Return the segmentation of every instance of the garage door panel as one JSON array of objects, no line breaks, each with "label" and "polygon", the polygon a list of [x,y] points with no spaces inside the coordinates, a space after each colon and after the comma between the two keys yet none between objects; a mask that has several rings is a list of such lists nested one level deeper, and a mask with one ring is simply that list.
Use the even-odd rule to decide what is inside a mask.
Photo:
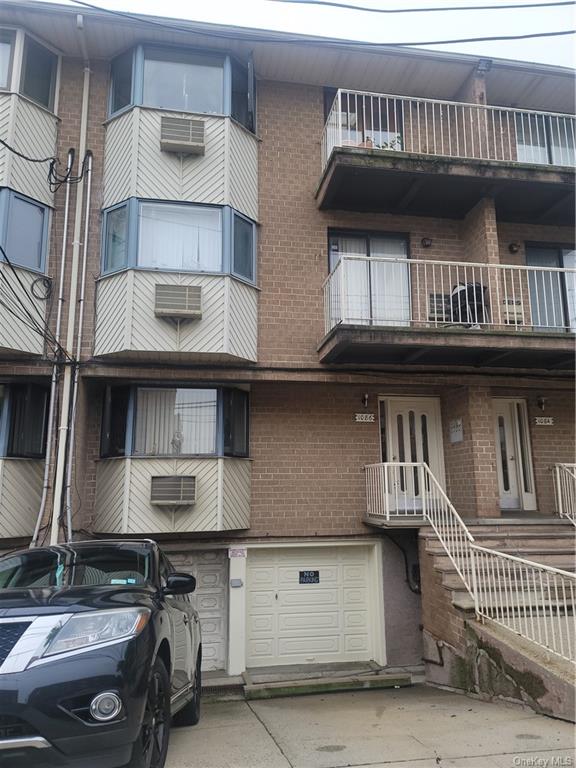
[{"label": "garage door panel", "polygon": [[226,665],[228,622],[228,561],[227,550],[215,550],[195,551],[174,555],[170,558],[177,569],[191,573],[197,578],[197,588],[191,598],[199,614],[202,633],[202,670],[207,671],[224,669]]},{"label": "garage door panel", "polygon": [[278,617],[278,630],[283,633],[293,630],[301,632],[303,630],[328,629],[338,629],[340,624],[338,612],[313,613],[312,614],[306,613],[283,614]]},{"label": "garage door panel", "polygon": [[344,638],[345,651],[349,654],[354,654],[368,651],[368,643],[366,635],[346,635]]},{"label": "garage door panel", "polygon": [[338,590],[315,589],[310,585],[303,585],[303,589],[278,592],[278,598],[279,608],[289,608],[293,606],[303,607],[308,606],[312,608],[318,606],[333,605],[337,605],[339,601],[339,595]]},{"label": "garage door panel", "polygon": [[347,588],[343,590],[343,596],[345,607],[364,606],[367,604],[367,590],[360,588]]},{"label": "garage door panel", "polygon": [[368,611],[344,611],[344,625],[345,629],[368,629]]},{"label": "garage door panel", "polygon": [[271,567],[254,567],[251,573],[251,579],[252,583],[255,587],[260,586],[268,588],[276,585],[276,569]]},{"label": "garage door panel", "polygon": [[[341,650],[341,639],[339,635],[302,638],[288,638],[280,637],[278,645],[278,649],[280,657],[292,657],[296,655],[301,655],[305,658],[314,655],[339,654]],[[284,663],[291,663],[287,661]]]},{"label": "garage door panel", "polygon": [[[268,548],[249,551],[247,568],[247,667],[285,664],[344,661],[363,661],[373,658],[370,600],[370,548],[363,546]],[[300,583],[300,571],[318,571],[318,583]]]},{"label": "garage door panel", "polygon": [[298,584],[301,571],[319,570],[320,583],[326,585],[334,585],[340,583],[340,575],[338,567],[331,567],[324,565],[319,568],[313,566],[318,566],[318,562],[313,562],[290,566],[283,566],[278,569],[278,585],[280,588],[287,587],[292,587],[295,583]]}]

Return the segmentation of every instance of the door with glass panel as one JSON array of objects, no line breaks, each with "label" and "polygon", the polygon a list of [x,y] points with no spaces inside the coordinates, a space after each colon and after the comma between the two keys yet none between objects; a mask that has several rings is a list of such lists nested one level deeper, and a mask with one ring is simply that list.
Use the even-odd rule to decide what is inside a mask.
[{"label": "door with glass panel", "polygon": [[333,290],[340,293],[340,301],[331,303],[340,307],[340,322],[353,325],[373,325],[404,326],[410,323],[410,290],[407,240],[401,236],[371,235],[352,232],[348,233],[335,233],[330,236],[330,271],[339,270],[337,277],[333,282]]},{"label": "door with glass panel", "polygon": [[528,276],[532,325],[536,330],[560,330],[565,329],[576,332],[576,272],[559,272],[559,268],[574,270],[576,266],[576,252],[573,247],[529,245],[526,248],[526,262],[528,266],[550,268],[530,271]]},{"label": "door with glass panel", "polygon": [[[381,440],[383,461],[393,463],[426,463],[439,483],[444,488],[445,483],[440,404],[438,398],[391,398],[380,401]],[[408,468],[391,466],[388,470],[388,497],[389,508],[417,513],[421,513],[426,492],[430,486],[430,479],[420,468],[414,467]]]},{"label": "door with glass panel", "polygon": [[521,400],[495,399],[494,404],[496,450],[500,503],[501,510],[536,510],[536,504],[526,404]]}]

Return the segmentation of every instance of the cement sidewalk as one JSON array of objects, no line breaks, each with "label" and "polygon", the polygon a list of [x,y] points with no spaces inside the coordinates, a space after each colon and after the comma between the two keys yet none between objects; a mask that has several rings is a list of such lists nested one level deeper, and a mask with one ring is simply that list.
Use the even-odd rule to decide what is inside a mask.
[{"label": "cement sidewalk", "polygon": [[575,768],[574,728],[568,723],[543,717],[519,707],[485,703],[463,696],[420,686],[404,689],[323,695],[252,702],[238,701],[205,703],[201,724],[195,728],[173,729],[167,768],[364,768]]}]

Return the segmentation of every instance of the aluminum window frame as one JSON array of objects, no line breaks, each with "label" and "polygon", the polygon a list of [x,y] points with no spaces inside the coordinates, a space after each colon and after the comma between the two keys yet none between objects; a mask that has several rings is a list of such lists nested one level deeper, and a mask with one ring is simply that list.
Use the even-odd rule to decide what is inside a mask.
[{"label": "aluminum window frame", "polygon": [[[0,189],[0,243],[6,252],[8,257],[13,265],[25,270],[39,274],[45,275],[47,270],[48,256],[49,236],[51,220],[51,210],[49,206],[12,189],[6,187]],[[11,210],[14,199],[18,199],[42,209],[43,213],[42,240],[41,245],[40,264],[37,268],[29,265],[18,263],[8,251],[7,246],[11,215]],[[0,253],[0,262],[4,260]]]},{"label": "aluminum window frame", "polygon": [[[100,459],[125,459],[129,458],[144,459],[185,459],[197,457],[208,458],[250,458],[250,390],[232,386],[210,385],[210,382],[190,384],[161,383],[157,382],[152,383],[142,382],[137,384],[130,384],[129,402],[126,417],[126,429],[124,453],[119,455],[108,452],[103,454],[104,434],[106,427],[106,408],[102,407],[100,430],[100,440],[99,455]],[[154,454],[135,453],[135,448],[138,393],[139,389],[161,389],[214,390],[216,394],[215,443],[215,451],[208,453]],[[246,429],[245,433],[246,445],[246,453],[225,453],[224,418],[224,394],[232,390],[244,391],[246,395]],[[103,405],[111,396],[111,392],[114,387],[128,386],[120,383],[107,385],[103,393]]]},{"label": "aluminum window frame", "polygon": [[[132,73],[131,103],[115,111],[112,110],[112,64],[119,57],[126,54],[131,49],[125,49],[112,59],[110,70],[110,79],[108,97],[108,119],[115,117],[134,107],[142,107],[155,109],[168,112],[172,111],[182,114],[195,114],[225,117],[229,117],[237,122],[232,115],[232,61],[246,70],[247,78],[247,125],[239,123],[250,132],[256,134],[256,104],[254,67],[251,55],[245,62],[239,57],[222,50],[207,48],[185,47],[181,45],[164,45],[154,42],[143,42],[133,48]],[[152,51],[169,53],[173,56],[180,54],[221,60],[223,71],[223,86],[222,101],[223,111],[220,113],[186,110],[176,107],[160,108],[146,104],[144,100],[144,64],[147,50]]]},{"label": "aluminum window frame", "polygon": [[[47,445],[47,415],[49,395],[49,386],[36,381],[31,381],[4,381],[0,383],[5,389],[3,401],[0,406],[0,459],[18,459],[41,460],[45,458]],[[13,437],[12,433],[14,400],[13,389],[15,385],[26,386],[33,386],[43,388],[45,392],[45,418],[42,427],[42,442],[43,448],[41,454],[26,455],[23,453],[9,452],[9,447]]]},{"label": "aluminum window frame", "polygon": [[[253,220],[229,206],[225,206],[191,202],[140,198],[130,198],[102,211],[103,219],[101,237],[101,266],[100,277],[106,277],[130,269],[163,273],[172,273],[207,275],[230,275],[237,279],[250,285],[256,286],[257,256],[257,223]],[[160,268],[143,266],[138,263],[139,249],[139,229],[140,209],[142,204],[153,204],[217,210],[221,211],[222,234],[221,269],[217,271],[209,270],[189,270],[181,268]],[[115,269],[106,269],[108,218],[111,212],[123,207],[127,210],[126,261],[124,265]],[[234,259],[234,219],[236,215],[251,225],[253,233],[252,252],[253,275],[251,279],[233,271]]]}]

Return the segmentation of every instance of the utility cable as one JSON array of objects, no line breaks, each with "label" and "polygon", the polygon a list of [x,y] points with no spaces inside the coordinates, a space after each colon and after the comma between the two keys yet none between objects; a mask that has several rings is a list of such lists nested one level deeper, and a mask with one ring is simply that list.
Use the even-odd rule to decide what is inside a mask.
[{"label": "utility cable", "polygon": [[49,163],[47,178],[48,184],[51,192],[55,193],[65,183],[77,184],[83,179],[87,165],[89,153],[87,152],[83,160],[80,172],[77,176],[72,176],[71,171],[73,166],[75,153],[74,149],[69,150],[72,156],[72,161],[68,170],[63,174],[59,173],[58,168],[61,164],[60,160],[55,156],[40,158],[31,157],[21,152],[2,139],[0,139],[0,145],[18,157],[28,162],[39,164],[44,163]]},{"label": "utility cable", "polygon": [[345,3],[341,3],[331,0],[267,0],[271,2],[284,3],[298,5],[310,5],[325,6],[337,8],[382,14],[394,14],[440,12],[481,11],[492,11],[516,9],[524,9],[576,5],[576,0],[563,0],[560,2],[544,2],[525,4],[509,4],[501,5],[456,6],[413,8],[401,8],[389,9],[369,7]]},{"label": "utility cable", "polygon": [[[576,29],[515,35],[468,38],[449,40],[445,40],[398,42],[368,42],[364,41],[336,40],[314,36],[291,36],[283,32],[281,37],[268,37],[264,34],[260,35],[241,34],[241,40],[251,42],[277,43],[316,44],[326,47],[341,47],[345,45],[351,45],[362,48],[379,48],[388,46],[401,47],[454,44],[459,43],[483,42],[552,37],[571,35],[576,34]],[[70,0],[75,4],[108,14],[176,32],[188,33],[202,31],[160,21],[135,14],[106,8],[81,0]],[[239,36],[216,30],[205,30],[203,34],[213,37],[217,37],[237,41]]]}]

